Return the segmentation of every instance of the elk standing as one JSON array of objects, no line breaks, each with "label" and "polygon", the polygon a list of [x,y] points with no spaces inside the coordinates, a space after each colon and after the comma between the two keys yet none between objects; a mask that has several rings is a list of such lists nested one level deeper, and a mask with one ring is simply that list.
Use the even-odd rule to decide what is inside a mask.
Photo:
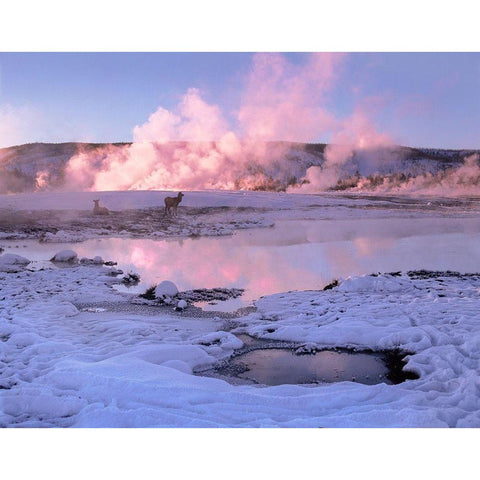
[{"label": "elk standing", "polygon": [[182,197],[185,195],[181,192],[179,192],[176,197],[167,197],[164,199],[165,205],[165,215],[167,215],[170,213],[175,216],[177,215],[177,210],[178,204],[182,201]]},{"label": "elk standing", "polygon": [[109,213],[109,212],[108,208],[99,206],[99,200],[93,200],[94,203],[93,214],[98,215],[108,215]]}]

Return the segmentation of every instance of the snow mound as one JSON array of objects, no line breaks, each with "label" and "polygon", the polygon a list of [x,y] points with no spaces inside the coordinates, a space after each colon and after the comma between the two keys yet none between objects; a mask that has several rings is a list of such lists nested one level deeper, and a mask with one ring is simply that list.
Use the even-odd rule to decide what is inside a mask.
[{"label": "snow mound", "polygon": [[243,343],[239,338],[229,332],[219,331],[206,334],[194,340],[194,344],[202,345],[209,354],[219,358],[231,355],[234,350],[242,347]]},{"label": "snow mound", "polygon": [[63,250],[53,255],[55,256],[51,258],[51,261],[56,262],[66,262],[71,263],[76,262],[77,258],[77,253],[72,250]]},{"label": "snow mound", "polygon": [[63,230],[59,230],[55,233],[47,232],[43,234],[40,238],[40,242],[45,243],[76,243],[84,241],[86,239],[85,235],[81,234],[78,232],[68,232]]},{"label": "snow mound", "polygon": [[337,287],[340,292],[347,293],[390,293],[401,292],[411,284],[407,279],[403,279],[391,274],[373,274],[357,277],[350,277]]},{"label": "snow mound", "polygon": [[0,272],[13,273],[23,270],[24,267],[30,263],[28,259],[19,255],[6,253],[0,256]]},{"label": "snow mound", "polygon": [[161,364],[162,366],[174,369],[187,374],[191,374],[193,373],[192,369],[186,362],[179,360],[169,360]]},{"label": "snow mound", "polygon": [[80,263],[86,265],[103,265],[104,262],[102,257],[100,256],[96,256],[92,259],[86,257],[82,257],[80,260]]},{"label": "snow mound", "polygon": [[62,302],[54,307],[51,308],[50,313],[52,316],[56,315],[63,318],[64,317],[71,317],[75,316],[79,314],[79,310],[71,303],[66,301]]},{"label": "snow mound", "polygon": [[162,281],[155,289],[154,294],[156,298],[162,298],[164,299],[168,297],[172,297],[176,295],[179,291],[177,287],[173,282],[169,281]]},{"label": "snow mound", "polygon": [[186,301],[182,299],[177,303],[176,309],[178,310],[182,310],[183,311],[188,305]]}]

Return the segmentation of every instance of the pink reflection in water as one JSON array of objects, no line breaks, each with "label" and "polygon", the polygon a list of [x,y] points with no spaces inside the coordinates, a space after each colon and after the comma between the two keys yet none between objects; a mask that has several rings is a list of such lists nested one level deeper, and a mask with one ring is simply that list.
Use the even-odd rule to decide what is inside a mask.
[{"label": "pink reflection in water", "polygon": [[304,224],[300,222],[286,222],[274,228],[237,232],[233,237],[192,239],[161,241],[134,239],[111,239],[87,242],[78,246],[77,251],[84,256],[102,255],[106,259],[118,261],[119,267],[126,271],[130,269],[141,274],[142,283],[136,290],[141,291],[163,280],[170,280],[176,283],[180,290],[200,288],[231,287],[247,289],[242,299],[247,303],[264,295],[294,290],[321,289],[334,279],[379,272],[416,269],[471,271],[472,259],[480,260],[479,233],[449,233],[450,227],[446,224],[447,233],[425,234],[430,229],[423,221],[416,226],[410,221],[404,223],[411,230],[398,228],[388,233],[388,222],[380,222],[381,230],[376,228],[377,222],[369,222],[369,235],[364,228],[360,233],[352,222],[324,222]]},{"label": "pink reflection in water", "polygon": [[80,257],[100,255],[105,260],[114,260],[124,272],[133,271],[141,274],[141,284],[129,290],[139,293],[164,280],[172,280],[181,290],[222,287],[247,289],[242,299],[245,305],[264,295],[292,290],[320,289],[335,279],[372,273],[416,269],[472,271],[480,262],[480,221],[463,219],[420,219],[377,219],[356,221],[278,221],[274,229],[241,230],[231,237],[205,237],[197,239],[169,240],[125,239],[112,238],[91,240],[77,244],[41,244],[29,241],[27,248],[17,252],[33,260],[47,260],[60,250],[71,247]]},{"label": "pink reflection in water", "polygon": [[[79,256],[101,255],[105,259],[111,259],[118,262],[118,266],[126,272],[132,270],[141,274],[141,285],[135,289],[142,292],[150,286],[167,279],[176,283],[180,290],[199,288],[232,287],[247,289],[245,301],[256,299],[263,295],[295,289],[321,288],[328,280],[323,274],[321,269],[317,270],[310,260],[312,254],[311,245],[293,245],[286,247],[246,245],[240,233],[235,237],[188,239],[181,241],[159,241],[139,239],[105,239],[86,242],[75,246]],[[315,263],[323,262],[321,254]],[[304,252],[306,246],[308,251]]]},{"label": "pink reflection in water", "polygon": [[386,250],[392,246],[394,242],[394,238],[376,238],[360,237],[353,240],[354,245],[359,256],[363,256],[367,257],[374,256],[378,251]]}]

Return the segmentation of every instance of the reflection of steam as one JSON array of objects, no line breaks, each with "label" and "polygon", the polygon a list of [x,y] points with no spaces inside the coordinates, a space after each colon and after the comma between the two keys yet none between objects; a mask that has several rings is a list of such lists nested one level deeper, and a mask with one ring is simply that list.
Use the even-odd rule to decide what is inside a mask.
[{"label": "reflection of steam", "polygon": [[222,287],[246,289],[243,300],[248,302],[263,295],[294,290],[321,289],[335,278],[339,279],[354,275],[417,269],[472,271],[472,265],[478,265],[480,221],[476,218],[435,218],[425,217],[411,218],[371,218],[364,212],[359,219],[343,219],[312,221],[282,221],[271,229],[243,230],[228,238],[205,237],[180,241],[164,240],[105,238],[69,245],[44,244],[32,241],[22,255],[34,260],[48,259],[61,249],[74,249],[81,258],[99,255],[106,260],[114,260],[125,273],[132,271],[140,274],[142,284],[135,288],[136,293],[144,292],[147,288],[164,280],[173,281],[181,290]]},{"label": "reflection of steam", "polygon": [[379,253],[381,250],[385,250],[392,247],[394,241],[393,237],[380,238],[368,237],[358,237],[353,240],[353,243],[356,249],[358,255],[362,257],[369,257]]},{"label": "reflection of steam", "polygon": [[[95,254],[114,259],[124,268],[140,272],[143,286],[150,286],[167,279],[175,282],[181,290],[200,288],[232,287],[246,288],[253,294],[253,298],[266,294],[289,290],[293,287],[300,289],[317,285],[321,287],[330,278],[323,278],[321,272],[312,271],[309,261],[293,266],[291,258],[281,258],[273,247],[269,249],[247,249],[233,239],[212,239],[185,240],[181,246],[176,242],[163,242],[148,240],[132,240],[132,245],[125,249],[125,240],[117,239],[110,239],[94,244]],[[75,247],[80,256],[93,254],[88,244],[82,244]]]},{"label": "reflection of steam", "polygon": [[[249,301],[264,295],[293,290],[321,289],[334,278],[345,278],[351,275],[383,271],[383,267],[396,269],[405,262],[406,257],[398,254],[394,236],[385,236],[376,221],[368,229],[374,236],[360,238],[356,237],[349,241],[338,241],[346,236],[351,221],[333,227],[335,231],[331,240],[323,241],[318,237],[315,243],[294,242],[288,245],[278,245],[278,239],[284,237],[275,231],[271,231],[269,241],[263,246],[247,246],[252,237],[239,234],[231,238],[216,239],[212,238],[188,239],[182,242],[168,241],[110,239],[74,246],[80,256],[100,255],[104,258],[115,259],[124,271],[130,270],[140,273],[143,290],[164,280],[171,280],[182,290],[223,287],[246,289],[244,300]],[[288,237],[294,233],[290,227]],[[408,259],[407,264],[412,259],[413,253]]]},{"label": "reflection of steam", "polygon": [[412,232],[421,233],[442,230],[441,224],[436,230],[431,222],[408,220],[408,224],[396,220],[386,221],[382,219],[365,221],[324,221],[307,224],[305,235],[299,237],[297,232],[304,230],[305,222],[288,222],[284,225],[268,231],[238,232],[234,237],[186,239],[181,242],[171,241],[104,239],[100,242],[88,242],[74,247],[81,257],[97,255],[117,261],[124,271],[131,270],[140,273],[143,289],[165,280],[172,280],[181,290],[222,287],[233,288],[246,288],[247,301],[264,295],[292,290],[321,289],[334,278],[342,278],[355,274],[370,273],[377,268],[381,271],[382,257],[386,259],[384,266],[396,268],[398,262],[405,261],[395,255],[395,239]]}]

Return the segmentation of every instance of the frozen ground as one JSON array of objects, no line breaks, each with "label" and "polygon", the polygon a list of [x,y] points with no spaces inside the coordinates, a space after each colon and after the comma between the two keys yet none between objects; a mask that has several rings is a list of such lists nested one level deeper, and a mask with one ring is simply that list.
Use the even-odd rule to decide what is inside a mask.
[{"label": "frozen ground", "polygon": [[[78,193],[43,193],[0,196],[0,239],[19,239],[32,238],[47,242],[72,242],[101,237],[142,238],[192,237],[229,235],[240,229],[270,227],[280,220],[339,220],[375,218],[476,218],[480,210],[480,198],[459,198],[392,196],[322,194],[318,195],[296,195],[281,193],[251,192],[187,192],[179,207],[179,214],[177,218],[165,217],[163,198],[172,193],[151,191],[130,191],[126,192]],[[111,211],[110,215],[92,215],[93,199],[98,199]]]},{"label": "frozen ground", "polygon": [[[199,315],[191,306],[183,312],[175,312],[172,307],[153,307],[131,303],[132,295],[111,288],[122,278],[111,274],[113,268],[100,265],[71,265],[60,268],[47,265],[31,272],[23,260],[2,255],[0,260],[0,322],[0,426],[42,426],[81,427],[108,426],[227,427],[373,427],[480,427],[480,338],[479,313],[480,275],[410,273],[344,278],[338,287],[328,290],[276,293],[256,302],[257,312],[231,318],[218,314]],[[409,353],[406,369],[421,376],[397,385],[363,385],[352,382],[318,385],[285,385],[270,387],[255,385],[232,385],[222,380],[192,374],[229,357],[242,343],[235,334],[246,333],[260,338],[312,344],[319,348],[334,346],[378,350],[396,348]],[[294,217],[309,219],[353,219],[360,220],[390,218],[434,219],[463,218],[470,223],[480,211],[476,199],[455,200],[399,198],[390,199],[260,194],[198,193],[185,196],[185,210],[178,213],[184,223],[189,223],[188,208],[229,207],[222,212],[210,211],[206,215],[223,215],[232,222],[246,212],[238,210],[240,200],[253,220],[279,221]],[[90,194],[57,196],[51,194],[43,196],[12,196],[0,198],[0,209],[38,212],[48,210],[74,210],[79,202],[91,203]],[[117,210],[151,208],[155,193],[102,194],[103,204]],[[480,271],[473,258],[471,272]]]}]

